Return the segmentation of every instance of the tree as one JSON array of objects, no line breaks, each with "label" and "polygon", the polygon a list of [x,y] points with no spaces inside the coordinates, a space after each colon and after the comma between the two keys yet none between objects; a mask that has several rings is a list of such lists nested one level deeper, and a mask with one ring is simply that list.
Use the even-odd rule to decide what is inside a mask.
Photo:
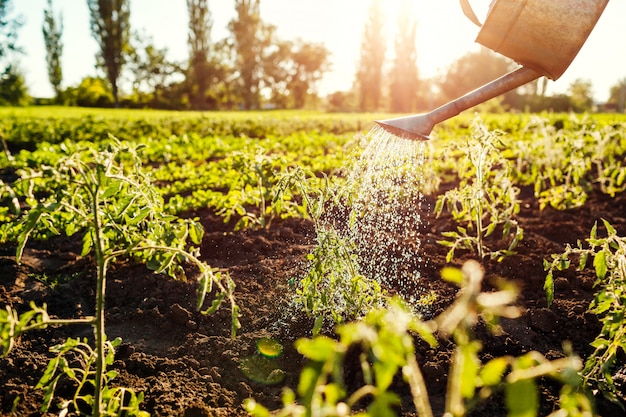
[{"label": "tree", "polygon": [[152,94],[152,107],[160,107],[166,103],[161,103],[160,93],[166,88],[168,83],[178,74],[183,74],[183,67],[178,63],[168,60],[167,56],[168,52],[167,48],[158,48],[153,44],[153,40],[150,36],[135,32],[131,36],[130,46],[127,53],[127,60],[126,65],[127,69],[130,74],[134,93],[139,105],[143,105],[144,93]]},{"label": "tree", "polygon": [[394,44],[395,48],[395,57],[392,69],[390,75],[390,108],[392,112],[410,112],[415,110],[418,93],[419,82],[417,66],[416,35],[417,23],[413,16],[411,8],[411,4],[409,0],[404,0],[401,6],[397,24],[397,32]]},{"label": "tree", "polygon": [[626,78],[623,78],[610,88],[610,96],[606,104],[613,106],[619,113],[624,113],[626,101]]},{"label": "tree", "polygon": [[587,80],[580,79],[576,79],[570,84],[569,88],[569,92],[573,108],[572,110],[578,112],[583,112],[592,110],[593,104],[593,97],[592,86],[591,81]]},{"label": "tree", "polygon": [[55,96],[57,103],[61,102],[62,91],[61,86],[63,78],[61,63],[61,59],[63,51],[63,44],[61,40],[63,29],[63,23],[61,14],[56,21],[53,10],[52,0],[48,0],[48,8],[44,10],[44,21],[42,29],[46,52],[46,58],[49,80],[55,92]]},{"label": "tree", "polygon": [[30,97],[29,97],[24,79],[18,68],[13,65],[8,65],[0,75],[0,105],[22,106],[29,104]]},{"label": "tree", "polygon": [[324,73],[328,68],[328,62],[329,52],[325,45],[300,42],[292,52],[293,68],[289,76],[288,88],[293,97],[294,103],[294,107],[299,109],[305,106],[307,96],[310,94],[315,83],[321,79]]},{"label": "tree", "polygon": [[361,47],[361,52],[359,65],[356,76],[356,80],[358,85],[360,96],[360,111],[367,111],[378,110],[381,104],[382,94],[382,76],[386,50],[386,39],[383,32],[385,21],[385,16],[382,3],[382,0],[372,0],[369,10],[368,19],[365,26]]},{"label": "tree", "polygon": [[17,44],[17,36],[19,28],[23,25],[21,16],[16,17],[10,16],[12,10],[10,0],[0,0],[0,105],[26,105],[29,99],[26,85],[23,76],[19,70],[15,57],[23,52]]},{"label": "tree", "polygon": [[264,56],[263,64],[264,84],[268,91],[268,98],[277,108],[287,108],[290,104],[291,95],[289,83],[290,72],[293,73],[293,42],[276,40],[272,46]]},{"label": "tree", "polygon": [[189,17],[189,25],[188,42],[190,50],[190,62],[188,80],[190,88],[191,104],[194,109],[202,109],[206,108],[205,97],[210,75],[209,60],[210,47],[209,42],[212,25],[211,14],[209,9],[207,0],[187,0],[187,6]]},{"label": "tree", "polygon": [[260,15],[260,0],[235,0],[235,7],[238,17],[229,23],[229,28],[233,35],[234,48],[236,52],[236,61],[235,66],[239,76],[239,92],[245,109],[260,108],[260,99],[261,81],[263,76],[262,69],[262,59],[265,49],[271,45],[275,31],[275,27],[271,25],[265,25],[262,21]]},{"label": "tree", "polygon": [[115,107],[119,107],[119,97],[118,80],[124,64],[125,52],[129,48],[130,28],[130,24],[129,20],[130,14],[130,0],[87,0],[90,16],[90,25],[92,35],[99,45],[100,49],[98,56],[98,64],[105,69],[106,75],[111,87]]},{"label": "tree", "polygon": [[11,6],[11,0],[0,0],[0,62],[7,60],[11,53],[17,52],[21,52],[21,50],[17,45],[17,32],[22,25],[22,21],[21,17],[13,18],[9,18],[12,7]]},{"label": "tree", "polygon": [[66,92],[66,96],[68,100],[69,104],[84,107],[110,107],[113,103],[113,97],[110,87],[104,78],[94,77],[85,77],[77,87],[69,87]]},{"label": "tree", "polygon": [[[481,49],[475,52],[469,52],[451,64],[441,83],[439,83],[439,87],[443,94],[443,99],[447,101],[457,98],[476,88],[477,88],[511,71],[516,66],[514,62],[486,48],[481,47]],[[505,94],[504,104],[514,101],[515,91]]]}]

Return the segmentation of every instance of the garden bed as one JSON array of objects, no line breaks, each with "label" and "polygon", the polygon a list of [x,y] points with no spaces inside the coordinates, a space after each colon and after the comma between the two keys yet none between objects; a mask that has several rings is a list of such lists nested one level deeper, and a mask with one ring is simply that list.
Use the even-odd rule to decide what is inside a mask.
[{"label": "garden bed", "polygon": [[[311,336],[313,321],[295,309],[290,301],[295,290],[293,282],[305,274],[308,266],[306,256],[313,250],[316,235],[312,222],[301,219],[278,220],[268,229],[238,231],[208,210],[184,213],[190,217],[198,217],[206,231],[201,247],[202,259],[212,266],[227,269],[237,285],[234,297],[241,308],[241,328],[233,340],[230,336],[230,312],[223,308],[208,317],[194,311],[196,282],[175,281],[128,262],[115,264],[109,272],[106,301],[108,338],[123,338],[112,367],[121,373],[114,383],[145,393],[142,409],[156,416],[245,416],[242,401],[251,397],[270,408],[278,408],[283,386],[296,387],[304,362],[292,345],[296,339]],[[483,343],[482,355],[485,360],[504,355],[518,355],[535,350],[552,359],[563,356],[563,341],[571,342],[574,352],[584,358],[593,351],[590,345],[602,328],[596,316],[586,311],[595,293],[595,274],[591,267],[582,272],[562,272],[555,277],[555,301],[549,308],[543,288],[545,276],[543,261],[553,253],[561,253],[566,245],[587,238],[594,223],[606,218],[622,236],[626,235],[626,195],[622,193],[612,197],[593,191],[583,207],[561,211],[547,207],[541,211],[531,189],[522,189],[518,221],[526,232],[516,254],[500,262],[484,260],[487,290],[497,276],[513,282],[522,289],[518,301],[523,313],[519,319],[502,320],[502,333],[494,336],[481,324],[475,334]],[[26,310],[29,301],[47,302],[50,315],[61,317],[76,317],[93,314],[95,274],[88,259],[80,258],[81,240],[58,237],[44,242],[30,241],[20,266],[15,263],[15,247],[5,246],[0,250],[0,304]],[[36,415],[43,395],[33,388],[44,371],[49,355],[48,348],[70,336],[93,338],[92,329],[86,325],[35,331],[22,336],[17,346],[0,364],[0,410],[3,415]],[[455,223],[446,215],[436,219],[432,213],[433,201],[423,206],[428,221],[422,236],[422,251],[427,261],[421,272],[420,287],[437,295],[429,314],[435,315],[453,302],[457,290],[440,279],[439,272],[445,266],[446,248],[436,243],[443,231],[455,229]],[[452,344],[443,340],[439,348],[433,350],[416,338],[417,358],[425,378],[435,415],[443,414]],[[274,385],[254,382],[240,368],[243,359],[255,354],[257,341],[268,336],[284,345],[284,352],[276,360],[284,373],[284,381]],[[557,405],[559,386],[549,380],[541,380],[541,415],[548,415]],[[472,416],[506,416],[504,402],[496,398],[470,412]],[[399,379],[393,386],[403,397],[401,416],[415,415],[408,389]],[[598,396],[597,413],[605,417],[623,415],[623,411]],[[626,402],[626,367],[613,380]],[[476,255],[458,252],[454,261],[457,266]],[[60,385],[57,396],[70,395],[68,387]]]}]

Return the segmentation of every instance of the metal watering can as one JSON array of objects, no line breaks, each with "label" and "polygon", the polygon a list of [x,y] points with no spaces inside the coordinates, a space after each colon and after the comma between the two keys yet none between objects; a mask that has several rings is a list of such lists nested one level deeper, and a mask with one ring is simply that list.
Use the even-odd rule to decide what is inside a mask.
[{"label": "metal watering can", "polygon": [[494,0],[491,4],[484,23],[480,23],[467,0],[460,0],[461,6],[466,16],[481,28],[475,41],[516,61],[521,67],[479,88],[428,113],[385,120],[375,122],[384,129],[397,136],[414,140],[428,140],[434,125],[457,115],[462,111],[521,86],[542,76],[555,80],[561,76],[570,64],[586,40],[607,5],[608,0]]}]

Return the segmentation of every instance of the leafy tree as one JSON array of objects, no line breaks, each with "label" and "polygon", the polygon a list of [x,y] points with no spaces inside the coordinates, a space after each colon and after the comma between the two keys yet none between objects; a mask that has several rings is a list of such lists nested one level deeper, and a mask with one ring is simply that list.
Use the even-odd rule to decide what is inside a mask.
[{"label": "leafy tree", "polygon": [[124,52],[129,48],[130,28],[130,0],[87,0],[90,16],[91,33],[100,46],[100,51],[98,55],[98,65],[104,67],[108,81],[110,82],[115,107],[119,107],[119,97],[118,82],[124,62],[125,55]]},{"label": "leafy tree", "polygon": [[323,74],[328,68],[328,62],[329,52],[325,45],[300,42],[292,52],[293,68],[289,77],[288,87],[293,97],[295,108],[304,108],[307,96],[312,90],[314,84],[322,78]]},{"label": "leafy tree", "polygon": [[337,91],[330,94],[327,98],[328,106],[328,110],[334,112],[350,112],[354,111],[357,107],[356,102],[356,96],[354,91],[350,91],[346,92],[342,91]]},{"label": "leafy tree", "polygon": [[271,40],[261,56],[262,85],[264,89],[269,92],[268,97],[274,105],[280,108],[303,108],[314,93],[315,84],[319,81],[329,66],[328,58],[330,54],[325,45],[305,42],[300,39],[294,42],[275,39],[270,33]]},{"label": "leafy tree", "polygon": [[610,96],[607,102],[607,104],[614,106],[619,113],[623,113],[625,108],[626,96],[626,78],[623,78],[610,88]]},{"label": "leafy tree", "polygon": [[373,0],[370,6],[369,11],[368,20],[365,26],[361,47],[361,52],[359,65],[356,76],[356,80],[358,85],[360,96],[360,111],[370,111],[379,109],[382,98],[382,86],[383,68],[386,50],[386,38],[383,32],[385,21],[385,16],[382,3],[382,0]]},{"label": "leafy tree", "polygon": [[592,86],[591,81],[587,80],[580,79],[576,79],[571,83],[569,87],[569,91],[571,98],[573,108],[572,110],[579,112],[583,112],[592,110],[593,104],[593,97]]},{"label": "leafy tree", "polygon": [[63,44],[61,40],[63,29],[63,24],[62,15],[59,15],[58,20],[54,16],[52,0],[48,0],[48,8],[44,10],[44,21],[42,29],[44,41],[46,49],[46,58],[49,80],[55,92],[56,101],[60,103],[62,92],[61,86],[63,78],[61,63],[61,58],[63,51]]},{"label": "leafy tree", "polygon": [[10,16],[12,9],[11,0],[0,0],[0,105],[24,105],[28,103],[29,99],[25,82],[16,62],[14,62],[14,57],[23,52],[17,44],[17,33],[22,25],[22,20],[21,16]]},{"label": "leafy tree", "polygon": [[285,108],[289,107],[291,96],[289,83],[290,71],[293,71],[292,51],[294,47],[293,42],[275,40],[273,45],[269,51],[265,54],[263,62],[264,83],[269,92],[268,99],[279,108]]},{"label": "leafy tree", "polygon": [[[515,64],[510,60],[485,48],[479,50],[474,52],[469,52],[451,64],[439,87],[443,94],[443,99],[447,101],[458,98],[466,93],[487,83],[505,74],[514,68]],[[514,100],[515,92],[510,92],[505,95],[504,105]]]},{"label": "leafy tree", "polygon": [[238,83],[238,75],[235,65],[235,55],[230,38],[221,40],[221,41],[214,43],[209,58],[209,65],[211,77],[211,81],[205,99],[209,108],[222,108],[231,109],[235,107],[240,90]]},{"label": "leafy tree", "polygon": [[21,52],[20,48],[17,45],[17,33],[22,24],[21,17],[11,18],[9,16],[12,10],[11,0],[0,0],[0,62],[7,59],[12,52]]},{"label": "leafy tree", "polygon": [[233,35],[234,48],[236,52],[236,62],[235,66],[238,74],[239,84],[239,92],[245,109],[260,108],[260,95],[262,75],[262,58],[264,51],[271,43],[275,30],[275,26],[263,24],[260,15],[260,0],[235,0],[235,7],[238,17],[230,22],[229,28]]},{"label": "leafy tree", "polygon": [[182,75],[183,70],[180,64],[175,62],[169,61],[167,57],[168,52],[167,48],[158,48],[154,46],[152,37],[136,32],[131,35],[131,41],[127,56],[127,68],[132,77],[133,90],[139,105],[144,104],[143,99],[146,92],[152,95],[152,107],[158,107],[163,105],[162,101],[161,92],[166,88],[168,83],[174,78],[177,73]]},{"label": "leafy tree", "polygon": [[410,0],[403,0],[397,22],[397,33],[394,45],[395,47],[395,57],[392,69],[390,75],[391,82],[390,89],[390,104],[392,112],[410,112],[415,110],[419,84],[417,65],[416,36],[417,23],[413,16]]},{"label": "leafy tree", "polygon": [[69,104],[85,107],[111,107],[114,102],[112,93],[109,85],[105,79],[97,77],[85,77],[77,87],[71,87],[67,89],[65,94]]},{"label": "leafy tree", "polygon": [[212,26],[211,14],[209,9],[207,0],[187,0],[187,6],[189,17],[189,25],[188,42],[190,50],[190,65],[188,79],[191,89],[190,93],[192,108],[201,109],[205,108],[205,96],[210,76],[209,56],[210,50],[209,39]]},{"label": "leafy tree", "polygon": [[27,89],[24,78],[16,66],[12,65],[8,65],[0,75],[0,105],[6,105],[21,106],[29,104],[30,98],[28,95]]}]

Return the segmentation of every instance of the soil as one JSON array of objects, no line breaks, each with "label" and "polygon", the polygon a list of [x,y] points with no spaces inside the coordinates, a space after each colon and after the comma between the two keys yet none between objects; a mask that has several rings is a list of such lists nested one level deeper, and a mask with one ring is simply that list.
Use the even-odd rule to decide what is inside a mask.
[{"label": "soil", "polygon": [[[116,383],[145,393],[143,408],[155,416],[246,416],[241,404],[244,399],[252,397],[271,409],[279,408],[283,386],[295,388],[304,362],[292,345],[297,338],[310,336],[313,322],[289,306],[294,286],[289,283],[307,273],[306,255],[311,252],[315,243],[315,229],[310,221],[298,219],[277,221],[267,230],[236,231],[208,210],[187,214],[200,218],[206,230],[201,249],[204,259],[213,266],[227,269],[236,283],[236,299],[241,308],[241,328],[233,340],[230,336],[229,311],[223,308],[212,315],[202,315],[194,310],[196,285],[193,279],[185,282],[150,273],[144,266],[127,263],[115,264],[110,271],[107,285],[106,320],[108,338],[123,338],[112,367],[120,372]],[[503,334],[493,336],[480,324],[475,333],[483,342],[484,359],[505,355],[520,355],[535,349],[550,359],[563,357],[562,342],[570,341],[575,352],[584,359],[593,351],[589,344],[600,332],[599,320],[586,310],[595,293],[593,270],[563,272],[557,276],[555,302],[548,309],[543,288],[545,275],[542,263],[550,254],[562,252],[566,244],[586,239],[595,221],[606,218],[622,236],[626,235],[626,192],[613,198],[593,192],[584,207],[563,211],[547,208],[540,211],[531,190],[523,190],[521,209],[518,219],[526,234],[516,253],[501,262],[485,260],[486,285],[500,277],[513,282],[521,288],[518,304],[523,313],[519,319],[502,321]],[[14,247],[0,247],[0,305],[9,305],[24,311],[30,301],[45,302],[51,315],[64,318],[93,314],[95,283],[92,259],[79,257],[81,246],[78,240],[59,237],[45,242],[30,242],[21,265],[15,264]],[[92,330],[84,325],[35,331],[22,336],[15,348],[0,364],[0,412],[4,415],[38,415],[43,393],[33,389],[51,357],[48,348],[70,336],[92,338]],[[433,314],[440,312],[454,301],[457,290],[440,279],[439,272],[445,265],[446,248],[436,243],[443,231],[455,229],[452,220],[445,215],[438,219],[427,211],[428,223],[422,235],[422,249],[428,261],[423,269],[420,288],[437,293]],[[431,349],[416,341],[419,363],[425,376],[435,415],[442,416],[452,344],[444,341],[438,349]],[[283,344],[284,351],[277,361],[285,372],[285,379],[279,384],[269,385],[252,381],[242,372],[239,365],[244,358],[254,355],[257,341],[270,336]],[[541,380],[541,417],[551,413],[558,398],[559,386],[549,380]],[[471,416],[506,416],[503,399],[497,397],[471,411]],[[596,400],[597,414],[607,417],[625,415],[622,410],[598,396]],[[407,387],[397,384],[404,401],[399,413],[403,416],[415,416]],[[626,392],[625,371],[616,376],[615,384]],[[54,289],[42,281],[43,274],[61,281]],[[453,263],[458,266],[474,255],[460,252]],[[67,386],[61,385],[59,395],[68,394]]]}]

